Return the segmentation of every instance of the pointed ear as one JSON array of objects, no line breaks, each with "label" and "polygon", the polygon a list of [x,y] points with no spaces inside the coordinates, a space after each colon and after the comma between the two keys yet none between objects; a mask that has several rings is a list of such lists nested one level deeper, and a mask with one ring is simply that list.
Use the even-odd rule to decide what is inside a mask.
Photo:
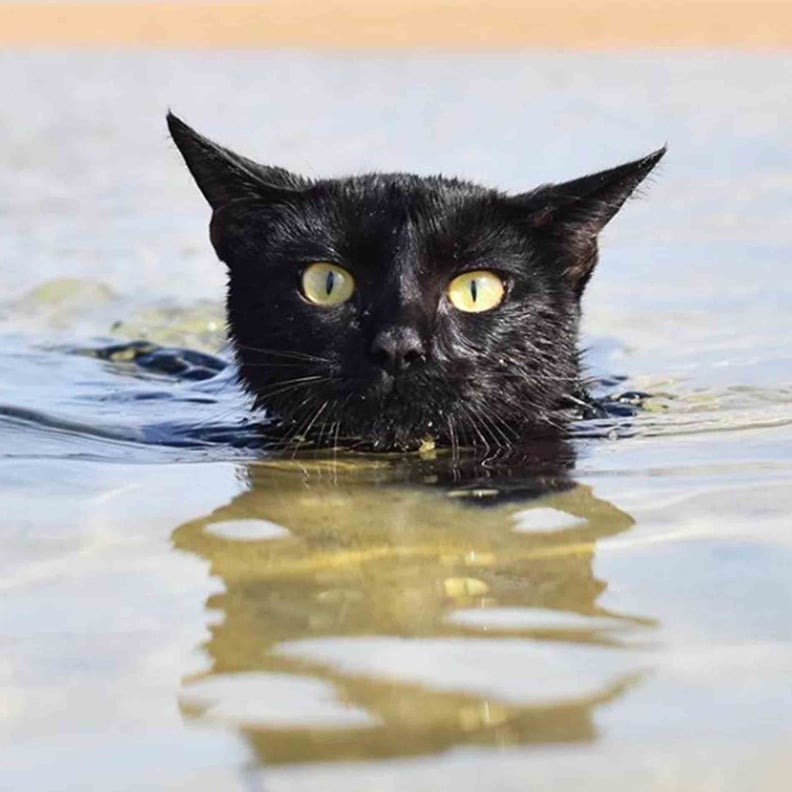
[{"label": "pointed ear", "polygon": [[565,273],[581,293],[597,260],[597,235],[667,152],[665,146],[644,158],[564,183],[545,185],[534,190],[508,199],[509,203],[520,212],[523,219],[532,228],[546,230],[564,247]]},{"label": "pointed ear", "polygon": [[305,179],[280,168],[263,166],[222,147],[199,134],[173,114],[168,111],[167,123],[172,138],[182,155],[201,192],[215,211],[234,201],[245,199],[259,199],[268,200],[307,188],[309,184]]}]

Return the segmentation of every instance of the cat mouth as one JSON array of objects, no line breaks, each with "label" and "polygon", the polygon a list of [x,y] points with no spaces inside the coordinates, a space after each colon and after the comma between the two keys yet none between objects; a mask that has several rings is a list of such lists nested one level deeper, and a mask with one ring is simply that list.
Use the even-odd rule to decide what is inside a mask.
[{"label": "cat mouth", "polygon": [[410,387],[405,381],[403,377],[395,376],[387,372],[383,371],[363,390],[367,399],[374,403],[378,403],[383,408],[391,404],[402,403],[409,398],[409,393]]}]

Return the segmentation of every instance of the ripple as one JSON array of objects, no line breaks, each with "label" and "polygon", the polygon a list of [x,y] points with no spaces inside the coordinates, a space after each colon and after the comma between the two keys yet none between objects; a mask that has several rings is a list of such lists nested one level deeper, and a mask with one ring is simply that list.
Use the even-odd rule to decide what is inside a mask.
[{"label": "ripple", "polygon": [[290,532],[285,528],[275,523],[261,519],[239,519],[206,524],[206,532],[217,537],[241,541],[261,541],[285,538],[290,537]]},{"label": "ripple", "polygon": [[191,709],[199,710],[203,716],[240,725],[287,728],[368,728],[378,723],[364,710],[344,704],[336,700],[333,685],[312,678],[282,673],[244,672],[229,674],[220,674],[192,683],[182,691],[181,702]]}]

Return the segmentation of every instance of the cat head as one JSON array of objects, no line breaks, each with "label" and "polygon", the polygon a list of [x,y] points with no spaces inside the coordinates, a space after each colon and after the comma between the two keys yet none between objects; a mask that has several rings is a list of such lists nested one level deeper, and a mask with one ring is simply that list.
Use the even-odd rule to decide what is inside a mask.
[{"label": "cat head", "polygon": [[399,174],[372,174],[347,178],[309,180],[280,168],[261,165],[214,144],[169,113],[170,133],[212,210],[210,237],[218,256],[228,267],[227,319],[242,378],[257,403],[287,431],[321,445],[354,444],[376,449],[417,447],[428,437],[439,443],[502,446],[564,427],[579,392],[577,338],[581,296],[597,261],[597,235],[664,154],[664,148],[634,162],[565,183],[542,186],[514,197],[457,179]]}]

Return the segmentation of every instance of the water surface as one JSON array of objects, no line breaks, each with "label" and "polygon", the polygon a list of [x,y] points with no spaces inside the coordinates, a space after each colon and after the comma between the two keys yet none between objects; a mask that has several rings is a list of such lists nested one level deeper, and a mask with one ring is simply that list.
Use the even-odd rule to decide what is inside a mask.
[{"label": "water surface", "polygon": [[[791,60],[785,56],[689,55],[313,56],[302,54],[68,54],[0,53],[0,82],[17,99],[0,110],[0,183],[0,235],[4,241],[0,281],[0,539],[0,739],[5,749],[0,787],[31,789],[458,790],[579,789],[787,789],[792,721],[792,525],[792,358],[790,339]],[[631,203],[604,236],[602,259],[585,302],[589,369],[609,393],[651,393],[633,416],[581,426],[552,475],[531,465],[475,467],[445,456],[276,456],[262,453],[224,348],[221,300],[223,274],[205,239],[206,210],[163,133],[162,110],[169,104],[198,128],[251,155],[313,175],[376,168],[456,173],[517,190],[624,161],[670,141],[670,155],[644,200]]]}]

